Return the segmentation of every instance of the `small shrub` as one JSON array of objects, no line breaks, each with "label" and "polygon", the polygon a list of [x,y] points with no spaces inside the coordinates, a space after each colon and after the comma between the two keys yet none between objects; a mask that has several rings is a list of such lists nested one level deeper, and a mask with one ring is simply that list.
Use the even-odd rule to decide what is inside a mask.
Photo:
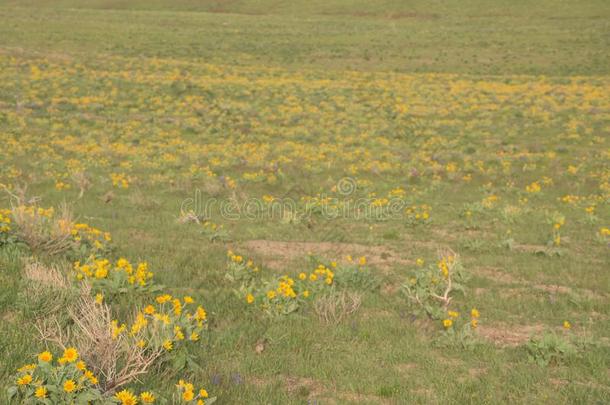
[{"label": "small shrub", "polygon": [[108,306],[102,303],[97,303],[85,284],[82,289],[80,298],[67,310],[73,326],[63,326],[55,316],[38,320],[37,327],[43,340],[64,349],[71,347],[77,348],[80,357],[89,364],[94,373],[98,376],[97,384],[102,392],[112,391],[135,380],[139,376],[146,373],[153,364],[163,353],[161,349],[154,350],[136,345],[129,339],[113,332],[113,326],[112,315]]},{"label": "small shrub", "polygon": [[229,251],[226,278],[241,285],[235,290],[236,294],[248,304],[258,307],[271,316],[287,315],[296,311],[316,297],[339,290],[350,289],[375,289],[379,284],[377,279],[371,276],[369,271],[365,266],[367,260],[363,257],[356,264],[351,261],[347,266],[338,265],[336,261],[326,265],[315,258],[311,258],[314,269],[308,272],[300,272],[297,276],[284,275],[280,277],[264,277],[257,266],[251,261]]},{"label": "small shrub", "polygon": [[566,356],[574,355],[578,352],[576,346],[564,337],[558,335],[552,332],[546,332],[540,337],[532,337],[526,345],[529,360],[536,363],[541,366],[555,365],[561,362]]},{"label": "small shrub", "polygon": [[223,225],[219,225],[210,221],[204,221],[202,224],[202,234],[211,242],[228,242],[230,239],[229,233],[224,229]]},{"label": "small shrub", "polygon": [[430,214],[431,208],[430,206],[423,204],[425,205],[416,205],[405,208],[406,225],[410,226],[421,225],[426,225],[431,223],[431,218]]},{"label": "small shrub", "polygon": [[182,300],[167,294],[156,297],[155,304],[149,304],[142,310],[137,312],[130,325],[120,324],[117,320],[112,321],[112,335],[114,340],[119,338],[126,339],[130,347],[138,347],[146,353],[157,353],[163,356],[163,360],[171,361],[175,369],[190,368],[198,368],[189,351],[189,347],[199,341],[207,327],[207,313],[201,305],[196,306],[194,299],[186,295]]},{"label": "small shrub", "polygon": [[366,257],[362,256],[356,260],[349,256],[347,256],[345,262],[338,263],[336,262],[331,262],[325,266],[333,269],[334,273],[334,283],[338,289],[344,288],[361,292],[378,290],[381,283],[379,278],[375,275],[367,263]]},{"label": "small shrub", "polygon": [[89,255],[98,256],[109,252],[110,248],[111,235],[84,223],[74,223],[72,213],[69,207],[65,204],[60,206],[59,213],[53,207],[45,208],[32,205],[19,205],[9,210],[0,210],[0,244],[10,242],[21,242],[28,246],[32,251],[45,253],[51,255],[63,255],[74,258],[85,257]]},{"label": "small shrub", "polygon": [[60,213],[57,216],[53,207],[46,209],[41,207],[20,205],[11,209],[12,218],[15,225],[13,231],[17,239],[23,242],[35,252],[43,252],[53,255],[57,255],[66,252],[72,248],[74,243],[71,232],[72,218],[72,214],[66,205],[62,206]]},{"label": "small shrub", "polygon": [[444,333],[440,338],[436,340],[436,344],[440,346],[458,346],[465,349],[472,347],[477,342],[475,333],[479,323],[480,313],[476,308],[472,308],[468,317],[463,315],[459,312],[450,310],[446,313],[445,317],[440,321],[444,329]]},{"label": "small shrub", "polygon": [[420,267],[414,273],[404,285],[403,283],[403,289],[409,301],[416,309],[417,312],[422,311],[428,315],[431,319],[442,319],[446,313],[451,302],[455,294],[464,291],[463,283],[465,279],[462,266],[459,259],[459,256],[450,250],[439,252],[439,259],[436,265],[430,265],[426,268]]},{"label": "small shrub", "polygon": [[126,258],[120,258],[114,263],[105,258],[97,258],[90,256],[82,265],[80,261],[76,261],[73,266],[76,279],[91,284],[93,292],[111,296],[134,293],[146,293],[160,291],[162,287],[153,283],[153,273],[149,271],[147,262],[141,262],[134,266]]}]

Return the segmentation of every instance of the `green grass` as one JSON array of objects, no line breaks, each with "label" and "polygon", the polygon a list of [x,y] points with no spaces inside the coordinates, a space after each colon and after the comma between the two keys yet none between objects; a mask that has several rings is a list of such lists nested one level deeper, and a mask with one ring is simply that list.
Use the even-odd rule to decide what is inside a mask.
[{"label": "green grass", "polygon": [[[427,7],[426,2],[384,2],[376,5],[347,2],[279,2],[232,2],[220,7],[221,13],[185,12],[194,8],[199,11],[218,9],[216,2],[52,2],[32,1],[32,5],[50,8],[1,8],[3,23],[0,32],[5,47],[22,47],[50,52],[96,52],[127,55],[196,58],[223,64],[272,64],[295,69],[314,67],[326,69],[391,70],[413,72],[435,72],[489,74],[586,75],[606,73],[608,68],[608,19],[610,11],[605,2],[538,2],[534,7],[528,2],[511,2],[510,7],[478,1],[437,3]],[[33,25],[45,28],[37,30],[26,29]],[[110,10],[89,9],[88,6]]]},{"label": "green grass", "polygon": [[[193,294],[209,311],[210,331],[195,354],[203,369],[185,376],[208,390],[221,404],[344,403],[602,403],[610,401],[610,302],[610,252],[598,229],[610,226],[609,181],[610,7],[603,1],[482,2],[246,1],[0,1],[0,183],[15,187],[28,184],[27,196],[40,196],[45,207],[69,201],[80,220],[112,233],[115,256],[148,261],[157,281],[175,295]],[[361,309],[338,325],[324,325],[311,308],[272,321],[233,295],[234,286],[224,278],[227,248],[256,260],[268,275],[311,271],[302,242],[330,261],[348,254],[367,256],[382,288],[364,292]],[[362,186],[349,198],[382,197],[397,186],[406,190],[409,204],[431,206],[431,223],[411,226],[406,220],[376,221],[345,218],[330,220],[317,215],[296,224],[273,220],[228,219],[215,212],[211,220],[225,227],[231,241],[213,243],[201,234],[201,225],[178,223],[181,204],[200,190],[205,198],[246,198],[336,196],[333,187],[344,177],[356,178]],[[473,306],[481,310],[481,340],[471,350],[437,344],[445,339],[438,323],[415,317],[398,287],[407,280],[417,257],[435,263],[437,249],[446,245],[460,254],[469,277],[466,295],[457,297],[454,305],[465,315]],[[11,245],[0,247],[0,320],[0,380],[5,381],[42,349],[26,302],[28,282],[22,274],[23,260],[33,253]],[[528,361],[526,341],[548,329],[594,343],[558,364],[542,367]],[[143,378],[143,386],[169,396],[182,373],[155,371]],[[550,239],[553,212],[565,215],[560,256],[536,254]],[[81,199],[68,173],[80,166],[92,183]],[[294,242],[293,248],[255,249],[254,240]],[[112,187],[110,173],[124,173],[133,178],[128,189]],[[500,197],[489,209],[474,206],[492,194]],[[524,188],[537,180],[543,192],[529,195]],[[224,188],[221,176],[237,180],[236,190]],[[263,170],[263,181],[250,181],[246,175]],[[574,205],[560,200],[568,194],[581,197]],[[503,246],[509,231],[515,245],[512,251]],[[56,190],[58,180],[72,184],[71,190]],[[564,319],[574,324],[570,332],[560,331]],[[267,345],[260,355],[254,348],[263,339]],[[217,177],[207,178],[204,167],[210,167]],[[595,205],[595,219],[584,210]],[[40,261],[63,260],[40,255]]]}]

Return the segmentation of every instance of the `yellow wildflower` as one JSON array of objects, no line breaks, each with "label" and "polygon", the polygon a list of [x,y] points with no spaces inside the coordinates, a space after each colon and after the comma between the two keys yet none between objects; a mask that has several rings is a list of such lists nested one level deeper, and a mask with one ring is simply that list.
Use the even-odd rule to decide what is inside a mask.
[{"label": "yellow wildflower", "polygon": [[70,380],[66,380],[63,386],[64,391],[69,393],[73,392],[76,388],[76,384],[73,380],[69,379]]},{"label": "yellow wildflower", "polygon": [[42,399],[46,398],[47,394],[47,390],[46,387],[42,386],[39,387],[35,389],[35,397],[41,399]]},{"label": "yellow wildflower", "polygon": [[194,392],[190,390],[186,390],[182,395],[183,400],[185,401],[189,401],[193,400],[194,396]]},{"label": "yellow wildflower", "polygon": [[122,405],[136,405],[137,403],[137,397],[132,393],[128,390],[123,390],[119,392],[114,396],[119,400],[120,400]]},{"label": "yellow wildflower", "polygon": [[17,385],[27,385],[32,381],[32,377],[30,374],[26,374],[21,377],[17,379]]},{"label": "yellow wildflower", "polygon": [[150,392],[146,391],[140,394],[140,399],[141,399],[143,403],[154,403],[155,399],[156,399],[154,395]]},{"label": "yellow wildflower", "polygon": [[38,355],[38,359],[43,362],[49,362],[51,361],[53,357],[51,353],[48,351],[44,351]]},{"label": "yellow wildflower", "polygon": [[78,358],[78,352],[76,348],[70,347],[66,349],[65,350],[62,357],[66,362],[70,363],[75,362]]}]

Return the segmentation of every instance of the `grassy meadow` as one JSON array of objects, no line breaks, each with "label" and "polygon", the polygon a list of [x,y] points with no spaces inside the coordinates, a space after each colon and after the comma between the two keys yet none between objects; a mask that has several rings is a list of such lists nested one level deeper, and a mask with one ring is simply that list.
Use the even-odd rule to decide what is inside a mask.
[{"label": "grassy meadow", "polygon": [[0,382],[0,403],[150,403],[265,404],[610,403],[610,5],[604,1],[328,1],[0,0]]}]

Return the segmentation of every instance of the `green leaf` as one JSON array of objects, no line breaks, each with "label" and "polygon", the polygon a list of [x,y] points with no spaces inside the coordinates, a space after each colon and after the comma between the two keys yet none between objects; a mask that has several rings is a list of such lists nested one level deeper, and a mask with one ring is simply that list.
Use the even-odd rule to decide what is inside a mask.
[{"label": "green leaf", "polygon": [[10,401],[18,392],[18,388],[16,386],[12,386],[7,389],[7,396]]}]

